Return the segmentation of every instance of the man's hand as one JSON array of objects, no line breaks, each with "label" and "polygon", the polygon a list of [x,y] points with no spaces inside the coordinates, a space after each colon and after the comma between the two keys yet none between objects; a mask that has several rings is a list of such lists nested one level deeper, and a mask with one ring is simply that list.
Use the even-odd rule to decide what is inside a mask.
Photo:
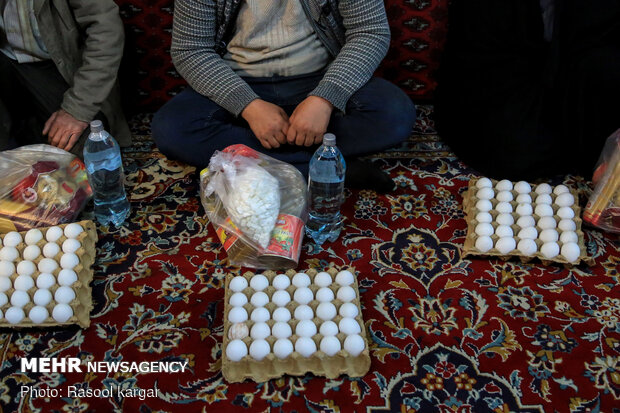
[{"label": "man's hand", "polygon": [[255,99],[242,111],[241,115],[248,123],[251,129],[260,142],[262,146],[268,149],[278,148],[281,145],[286,143],[286,136],[289,124],[288,116],[283,109],[278,106],[259,99]]},{"label": "man's hand", "polygon": [[78,140],[83,131],[88,127],[88,123],[76,119],[70,114],[62,109],[60,109],[52,114],[45,124],[42,134],[48,137],[48,142],[54,146],[67,151],[70,151]]},{"label": "man's hand", "polygon": [[329,101],[317,96],[309,96],[297,106],[290,118],[290,125],[288,129],[287,138],[288,143],[300,146],[310,146],[320,143],[327,129],[333,109],[333,105]]}]

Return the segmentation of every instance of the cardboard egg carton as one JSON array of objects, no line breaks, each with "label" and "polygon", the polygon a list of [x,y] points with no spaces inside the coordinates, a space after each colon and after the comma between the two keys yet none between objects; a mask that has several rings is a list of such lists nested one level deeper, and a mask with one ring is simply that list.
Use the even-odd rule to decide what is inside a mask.
[{"label": "cardboard egg carton", "polygon": [[[36,285],[27,291],[30,297],[30,302],[23,307],[25,318],[17,324],[11,324],[4,317],[0,319],[0,327],[20,328],[31,327],[50,327],[76,324],[84,328],[90,326],[90,313],[93,307],[90,283],[93,278],[93,266],[96,255],[95,245],[97,240],[96,225],[91,221],[86,220],[78,222],[84,230],[76,239],[81,242],[81,246],[75,253],[79,259],[78,265],[73,269],[77,275],[78,279],[71,287],[75,293],[75,299],[69,304],[73,311],[73,315],[65,322],[60,323],[52,318],[52,311],[56,303],[53,298],[55,292],[59,287],[57,282],[49,290],[52,294],[52,301],[46,307],[49,314],[48,318],[41,323],[34,323],[28,317],[29,310],[35,305],[32,300],[34,294],[37,290],[36,279],[40,272],[37,268],[32,276]],[[16,268],[19,262],[23,260],[23,252],[27,245],[22,241],[16,248],[19,252],[19,257],[14,263]],[[4,315],[11,306],[10,298],[15,289],[12,287],[5,292],[10,301],[0,308]],[[50,227],[37,228],[42,232],[44,238],[36,244],[42,250],[47,241],[45,236],[47,231]],[[63,254],[62,249],[53,259],[58,262],[59,266],[52,274],[56,280],[61,269],[59,261]],[[68,238],[63,234],[56,243],[60,246]],[[44,258],[42,254],[34,261],[35,267]],[[12,284],[19,274],[15,273],[10,278]],[[69,224],[58,225],[62,230]],[[27,231],[20,232],[23,240]]]},{"label": "cardboard egg carton", "polygon": [[[308,304],[313,310],[315,316],[313,320],[317,328],[317,334],[312,337],[315,342],[317,351],[307,358],[295,351],[284,359],[277,358],[273,353],[273,345],[277,339],[271,335],[266,340],[270,345],[272,352],[260,361],[253,359],[249,354],[237,362],[230,361],[226,355],[226,349],[230,341],[229,334],[232,324],[228,319],[229,312],[232,307],[229,303],[230,297],[233,293],[229,287],[230,281],[235,277],[229,274],[225,280],[224,334],[222,352],[222,374],[228,382],[240,382],[246,379],[250,379],[256,382],[263,382],[273,378],[279,378],[286,374],[298,376],[310,372],[316,375],[334,379],[344,373],[354,378],[363,376],[370,370],[370,355],[367,335],[361,312],[357,279],[351,285],[357,297],[351,302],[357,306],[358,314],[355,318],[361,328],[359,335],[363,338],[365,346],[363,351],[359,355],[354,357],[344,349],[344,342],[346,335],[340,332],[336,335],[341,345],[341,350],[333,356],[329,356],[320,350],[320,342],[323,336],[318,332],[320,326],[323,321],[316,316],[316,309],[319,303],[316,298]],[[292,284],[287,289],[292,299],[285,307],[290,311],[292,319],[287,323],[291,326],[293,334],[289,339],[294,346],[298,337],[295,333],[295,328],[299,320],[294,319],[294,310],[299,304],[293,300],[295,288]],[[337,314],[332,320],[337,324],[342,318],[338,313],[342,301],[336,298],[339,285],[335,283],[335,277],[338,271],[331,268],[324,271],[331,275],[333,283],[329,288],[333,291],[335,299],[331,302],[336,306]],[[269,311],[270,317],[277,306],[271,301],[271,297],[276,290],[272,285],[272,280],[277,274],[271,270],[261,273],[269,279],[269,286],[264,290],[270,298],[269,303],[265,306]],[[254,291],[249,285],[243,292],[248,297],[248,302],[244,307],[250,315],[254,307],[249,301]],[[317,271],[309,270],[305,272],[313,281]],[[285,274],[291,279],[298,272],[289,269]],[[313,283],[309,287],[315,296],[319,286]],[[243,339],[248,349],[253,340],[249,336]],[[254,273],[247,272],[241,276],[246,278],[249,283]],[[249,331],[255,323],[248,317],[247,325]],[[275,322],[271,317],[267,323],[271,329]],[[349,269],[354,274],[355,270]]]},{"label": "cardboard egg carton", "polygon": [[[537,251],[532,255],[525,255],[516,248],[508,254],[503,254],[494,247],[486,252],[481,252],[476,248],[475,243],[478,236],[475,231],[477,224],[476,216],[480,211],[475,207],[478,200],[476,194],[478,190],[476,186],[478,179],[472,179],[469,183],[468,189],[463,195],[463,203],[467,224],[467,233],[463,248],[463,257],[470,255],[477,256],[486,256],[497,257],[503,260],[508,260],[517,256],[524,264],[535,258],[539,259],[545,266],[554,263],[561,263],[570,268],[583,262],[589,265],[595,264],[593,258],[587,256],[582,226],[581,211],[578,203],[579,197],[577,192],[573,189],[569,189],[576,202],[571,207],[574,213],[572,220],[576,226],[575,232],[578,238],[578,244],[580,251],[580,257],[574,262],[570,262],[559,254],[552,258],[547,258],[539,251],[543,244],[540,239],[536,239]],[[510,202],[513,208],[512,216],[515,222],[511,227],[517,244],[520,240],[517,235],[520,229],[516,223],[519,216],[516,212],[517,203],[516,199],[518,194],[513,188],[512,192],[514,200]],[[488,212],[493,216],[492,224],[495,230],[498,225],[496,218],[499,213],[494,209]],[[531,185],[532,206],[534,210],[536,205],[535,198],[537,185]],[[559,222],[560,218],[557,216],[558,206],[553,201],[552,206],[554,213],[553,217]],[[499,239],[494,233],[491,237],[494,244]],[[495,187],[498,181],[492,179],[493,189],[497,194]],[[495,198],[490,200],[494,208],[498,202]],[[534,213],[532,214],[537,224],[540,217]],[[552,193],[551,198],[555,202],[556,195]],[[562,242],[557,240],[558,245],[562,248]],[[537,225],[536,228],[540,234],[541,230]]]}]

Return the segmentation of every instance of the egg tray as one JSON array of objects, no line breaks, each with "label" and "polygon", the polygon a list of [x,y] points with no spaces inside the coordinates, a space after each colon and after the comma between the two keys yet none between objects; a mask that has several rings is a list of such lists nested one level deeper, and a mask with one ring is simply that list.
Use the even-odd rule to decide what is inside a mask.
[{"label": "egg tray", "polygon": [[[577,235],[580,252],[579,258],[574,262],[570,262],[559,254],[553,258],[546,258],[539,252],[543,242],[536,238],[537,252],[532,255],[525,255],[515,248],[510,254],[503,254],[494,247],[490,250],[483,253],[476,248],[475,243],[478,236],[475,232],[477,224],[476,216],[479,211],[476,207],[477,199],[476,193],[478,189],[476,185],[478,179],[472,179],[469,183],[468,189],[463,195],[463,202],[467,225],[467,233],[462,252],[463,257],[470,256],[482,256],[497,257],[503,260],[508,260],[517,256],[524,263],[529,262],[535,258],[540,260],[545,266],[554,263],[560,263],[568,267],[572,267],[584,262],[590,266],[594,265],[594,258],[587,256],[582,228],[581,210],[578,204],[579,195],[572,187],[569,192],[574,196],[575,202],[572,207],[574,214],[573,220],[576,226],[575,231]],[[516,223],[519,216],[515,211],[518,203],[514,200],[509,203],[513,206],[513,215],[516,224],[511,225],[517,245],[520,239],[516,236],[520,228]],[[495,229],[498,225],[495,219],[499,213],[494,209],[488,212],[494,217],[492,224]],[[556,214],[559,207],[553,203],[554,217],[557,221],[561,220]],[[530,195],[535,196],[536,185],[532,185]],[[498,238],[494,233],[491,237],[495,245]],[[491,179],[494,191],[498,181]],[[491,201],[494,208],[498,201],[494,197]],[[516,200],[517,193],[513,188],[511,192]],[[539,216],[533,213],[532,217],[538,222]],[[557,195],[552,193],[551,197],[554,202]],[[540,234],[541,229],[535,226]],[[561,249],[562,243],[557,241]],[[537,204],[532,199],[532,205]]]},{"label": "egg tray", "polygon": [[[53,299],[46,307],[49,313],[48,319],[41,323],[34,323],[28,317],[29,310],[34,306],[32,298],[37,289],[36,285],[28,291],[32,301],[24,307],[25,318],[19,323],[15,324],[8,323],[4,318],[0,319],[0,327],[21,328],[29,328],[34,327],[38,328],[71,325],[76,324],[83,328],[87,328],[90,324],[90,313],[93,307],[90,283],[93,278],[93,266],[96,255],[95,245],[97,240],[96,226],[93,221],[87,220],[78,222],[84,230],[77,238],[81,246],[75,253],[79,259],[78,265],[73,269],[79,278],[71,287],[76,295],[75,299],[69,304],[73,311],[73,315],[66,322],[60,323],[51,317],[52,311],[56,303]],[[10,298],[15,288],[12,287],[5,292],[10,301],[0,308],[5,314],[7,309],[11,307]],[[37,228],[43,233],[43,239],[36,244],[42,249],[47,242],[45,238],[46,232],[50,227]],[[15,263],[15,267],[22,259],[23,251],[27,245],[23,241],[16,247],[21,257]],[[56,279],[61,269],[60,265],[52,274]],[[50,290],[52,297],[59,286],[55,284]],[[66,238],[63,234],[57,242],[60,246]],[[41,254],[34,262],[37,267],[40,260],[44,258]],[[34,280],[40,273],[38,268],[33,275]],[[10,278],[13,283],[18,274],[14,273]],[[54,259],[59,263],[62,251]],[[57,225],[64,230],[68,224]],[[24,240],[26,231],[20,233]]]},{"label": "egg tray", "polygon": [[[233,293],[229,288],[229,283],[235,276],[228,274],[225,281],[224,334],[222,352],[222,372],[225,379],[230,382],[241,382],[246,379],[250,379],[255,382],[264,382],[270,379],[281,377],[286,374],[300,376],[308,372],[332,379],[344,374],[353,377],[360,377],[366,375],[370,368],[370,356],[367,335],[361,312],[357,279],[351,285],[357,297],[352,301],[358,308],[358,314],[355,319],[361,327],[360,335],[364,340],[365,348],[359,355],[354,357],[345,351],[343,345],[346,335],[340,332],[336,336],[341,344],[341,350],[333,356],[329,356],[318,349],[322,336],[318,333],[311,338],[315,341],[317,350],[314,354],[307,358],[295,351],[285,359],[279,359],[272,352],[260,361],[254,360],[249,354],[236,363],[226,358],[225,351],[230,341],[228,334],[232,324],[228,319],[228,314],[231,307],[229,303],[230,297]],[[270,302],[265,306],[271,315],[277,306],[271,300],[271,296],[277,290],[270,284],[277,273],[273,271],[266,271],[262,273],[268,278],[270,283],[265,291],[270,298]],[[249,300],[254,291],[249,286],[243,291],[248,298],[248,303],[244,307],[250,314],[253,307]],[[318,328],[323,321],[316,316],[317,300],[313,300],[308,304],[313,310],[315,314],[314,323]],[[292,300],[285,307],[293,314],[298,304]],[[313,280],[318,271],[310,269],[304,272]],[[300,321],[292,318],[288,323],[294,333],[296,324]],[[338,271],[331,268],[326,270],[334,280]],[[266,338],[272,349],[276,339],[273,335]],[[298,272],[289,269],[285,274],[291,279]],[[309,287],[315,295],[319,287],[312,282]],[[249,282],[254,273],[247,272],[242,275]],[[334,298],[339,287],[335,282],[330,287],[334,293]],[[287,289],[292,299],[295,287],[291,284]],[[249,336],[243,339],[248,348],[253,340]],[[338,310],[342,302],[336,298],[332,302]],[[331,320],[337,324],[342,318],[339,314]],[[275,322],[271,317],[267,323],[271,329]],[[293,334],[290,338],[293,346],[298,336]],[[254,322],[249,319],[246,323],[250,330]],[[354,269],[348,269],[354,274]]]}]

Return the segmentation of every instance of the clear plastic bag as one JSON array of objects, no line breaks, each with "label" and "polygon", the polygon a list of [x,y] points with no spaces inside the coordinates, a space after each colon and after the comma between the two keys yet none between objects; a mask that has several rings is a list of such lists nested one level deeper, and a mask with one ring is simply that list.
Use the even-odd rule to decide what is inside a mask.
[{"label": "clear plastic bag", "polygon": [[85,167],[82,161],[72,154],[49,145],[39,144],[20,147],[13,150],[0,152],[0,233],[12,231],[22,231],[32,228],[74,222],[92,195],[92,191],[87,179]]},{"label": "clear plastic bag", "polygon": [[276,269],[293,268],[297,266],[302,244],[304,224],[307,218],[307,185],[301,173],[291,165],[262,154],[244,145],[232,145],[213,155],[208,168],[201,171],[201,201],[232,264],[242,266],[263,269]]},{"label": "clear plastic bag", "polygon": [[584,213],[584,220],[597,227],[605,231],[616,233],[620,233],[620,128],[607,139],[606,143],[594,173],[593,180],[595,187],[594,191],[589,200]]}]

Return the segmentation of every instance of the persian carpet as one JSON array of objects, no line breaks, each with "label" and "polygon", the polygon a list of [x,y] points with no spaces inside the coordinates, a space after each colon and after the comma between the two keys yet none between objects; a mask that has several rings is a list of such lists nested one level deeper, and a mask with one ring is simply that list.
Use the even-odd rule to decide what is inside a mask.
[{"label": "persian carpet", "polygon": [[[357,272],[372,361],[370,372],[362,378],[284,377],[264,383],[227,384],[220,373],[224,276],[245,270],[231,266],[199,202],[196,170],[168,160],[155,150],[149,135],[150,116],[139,116],[132,121],[137,143],[124,154],[132,211],[128,222],[120,229],[100,227],[93,293],[92,325],[86,329],[0,330],[0,403],[2,411],[79,412],[246,412],[261,411],[332,412],[620,412],[620,244],[617,238],[589,228],[585,232],[588,254],[595,258],[596,266],[569,269],[559,266],[460,257],[466,227],[461,201],[469,179],[476,174],[458,161],[440,141],[433,127],[431,107],[422,106],[413,136],[400,147],[373,157],[398,183],[398,190],[386,196],[369,191],[347,191],[344,212],[348,221],[338,242],[321,247],[305,241],[299,269],[354,266]],[[179,374],[107,373],[22,373],[19,360],[23,357],[77,357],[85,361],[187,361],[190,369]],[[63,389],[70,385],[88,388],[158,389],[159,397],[143,399],[117,395],[107,398],[62,396],[33,398],[20,387]],[[567,177],[564,181],[587,193],[589,185],[581,178]]]}]

